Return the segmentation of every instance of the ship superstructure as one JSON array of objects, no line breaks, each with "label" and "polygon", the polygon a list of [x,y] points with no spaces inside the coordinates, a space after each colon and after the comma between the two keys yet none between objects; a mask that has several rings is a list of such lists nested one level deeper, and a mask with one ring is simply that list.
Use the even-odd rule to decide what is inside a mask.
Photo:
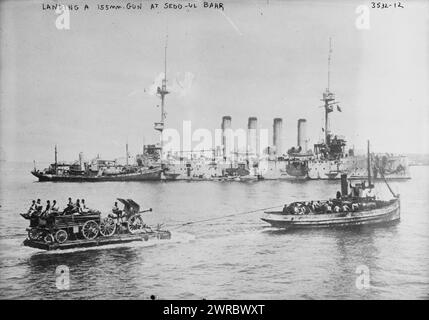
[{"label": "ship superstructure", "polygon": [[[353,149],[347,149],[347,142],[345,138],[332,132],[330,124],[330,117],[333,112],[342,112],[340,105],[330,87],[332,48],[332,42],[330,38],[329,46],[327,87],[323,93],[322,98],[324,114],[323,140],[315,144],[312,150],[308,148],[307,129],[307,119],[299,119],[297,123],[297,144],[286,151],[284,149],[283,118],[273,118],[273,136],[272,145],[260,151],[260,144],[257,117],[248,117],[246,150],[228,150],[227,131],[232,129],[232,116],[223,116],[221,124],[222,136],[221,145],[212,150],[182,151],[175,155],[169,154],[164,163],[164,178],[178,180],[222,180],[226,179],[241,180],[270,179],[339,179],[342,173],[347,173],[351,179],[367,176],[366,155],[355,155]],[[374,163],[372,175],[377,179],[382,172],[386,178],[409,178],[407,158],[399,155],[374,154]],[[164,116],[164,96],[168,92],[166,88],[166,77],[164,79],[162,88],[158,88],[158,92],[161,98],[162,114]],[[203,151],[209,151],[213,154],[209,157]],[[165,118],[162,116],[162,126]],[[161,155],[163,150],[161,145]]]},{"label": "ship superstructure", "polygon": [[[324,116],[323,139],[310,148],[306,130],[307,126],[307,119],[297,119],[297,144],[286,150],[284,149],[283,118],[279,117],[273,119],[272,134],[272,144],[261,149],[260,132],[258,125],[258,118],[254,116],[248,118],[245,147],[239,150],[236,146],[234,138],[230,134],[233,129],[231,116],[223,116],[221,124],[221,143],[210,150],[164,150],[163,135],[166,119],[166,95],[170,93],[167,87],[167,40],[164,51],[164,74],[161,83],[156,92],[161,101],[160,110],[160,121],[154,123],[154,129],[160,133],[160,143],[144,145],[142,154],[136,155],[135,162],[129,164],[128,144],[126,145],[126,164],[120,163],[116,160],[103,160],[98,157],[90,161],[83,161],[83,154],[79,154],[79,160],[71,163],[61,163],[57,161],[57,150],[55,146],[55,162],[42,171],[35,170],[31,173],[41,181],[112,181],[157,180],[229,180],[236,181],[273,180],[340,179],[341,174],[346,173],[350,179],[359,179],[368,175],[365,155],[355,155],[354,149],[347,149],[347,142],[344,137],[333,133],[330,126],[331,114],[336,111],[343,112],[330,87],[330,71],[332,48],[330,40],[328,60],[328,84],[322,96]],[[373,154],[373,163],[371,175],[376,179],[382,176],[388,179],[410,179],[408,161],[406,156],[387,154]]]},{"label": "ship superstructure", "polygon": [[[368,175],[368,171],[364,155],[355,155],[354,149],[346,150],[347,141],[343,136],[334,134],[331,130],[330,125],[330,114],[336,111],[341,112],[343,111],[330,88],[330,72],[332,49],[332,42],[330,38],[329,46],[328,63],[328,85],[322,97],[324,113],[324,126],[322,130],[324,134],[324,140],[318,143],[314,144],[314,156],[308,162],[308,179],[340,179],[341,174],[345,173],[352,179],[359,179]],[[375,178],[379,178],[381,172],[387,179],[405,179],[410,178],[407,156],[388,154],[373,154],[374,160],[374,164],[371,168],[372,174]]]}]

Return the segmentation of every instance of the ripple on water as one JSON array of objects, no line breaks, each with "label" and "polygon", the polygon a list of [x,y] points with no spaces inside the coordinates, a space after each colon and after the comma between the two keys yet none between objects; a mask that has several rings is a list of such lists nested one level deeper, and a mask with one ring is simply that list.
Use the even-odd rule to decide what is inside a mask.
[{"label": "ripple on water", "polygon": [[[429,167],[412,167],[412,180],[405,182],[392,182],[392,188],[401,192],[401,221],[395,225],[373,228],[329,229],[298,231],[283,231],[272,228],[260,220],[261,212],[231,217],[172,228],[172,239],[168,241],[146,242],[87,249],[74,249],[61,252],[44,252],[21,246],[27,222],[19,216],[32,198],[56,199],[62,204],[70,195],[76,198],[85,198],[88,203],[106,213],[117,196],[132,198],[143,206],[152,207],[154,212],[143,216],[147,223],[183,224],[280,204],[294,200],[314,198],[320,199],[335,195],[339,184],[323,181],[292,183],[285,181],[263,181],[251,184],[202,182],[198,183],[99,183],[96,188],[91,184],[32,183],[33,179],[28,173],[32,164],[8,165],[7,171],[1,168],[0,217],[0,298],[29,299],[111,299],[149,298],[152,293],[161,299],[231,299],[376,299],[407,298],[428,299],[429,285],[429,213],[428,185]],[[56,288],[56,268],[60,265],[67,265],[70,271],[70,290],[61,291]],[[369,267],[371,288],[364,290],[356,289],[357,266]]]}]

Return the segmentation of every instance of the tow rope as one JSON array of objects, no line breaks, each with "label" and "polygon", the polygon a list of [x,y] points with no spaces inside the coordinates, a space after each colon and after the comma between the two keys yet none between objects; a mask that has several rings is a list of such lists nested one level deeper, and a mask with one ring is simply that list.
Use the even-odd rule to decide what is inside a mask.
[{"label": "tow rope", "polygon": [[247,211],[240,212],[232,214],[225,215],[223,216],[206,219],[201,220],[197,220],[184,223],[169,225],[169,227],[178,228],[189,225],[199,223],[212,221],[224,219],[230,217],[231,217],[248,214],[277,208],[282,207],[285,205],[283,204],[281,205],[263,208]]}]

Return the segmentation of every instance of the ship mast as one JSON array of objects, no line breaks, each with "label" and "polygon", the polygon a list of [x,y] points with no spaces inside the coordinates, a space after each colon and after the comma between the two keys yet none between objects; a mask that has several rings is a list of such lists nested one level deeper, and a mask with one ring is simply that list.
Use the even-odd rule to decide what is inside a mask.
[{"label": "ship mast", "polygon": [[129,164],[129,154],[128,145],[128,141],[126,144],[126,164],[127,168]]},{"label": "ship mast", "polygon": [[328,63],[328,78],[327,87],[327,91],[329,91],[330,83],[330,64],[331,60],[332,46],[332,38],[329,38],[329,46]]},{"label": "ship mast", "polygon": [[162,134],[164,129],[165,113],[164,108],[165,110],[165,97],[168,93],[166,84],[167,82],[167,48],[168,34],[167,36],[165,45],[164,60],[164,78],[162,81],[161,89],[159,86],[157,89],[157,94],[159,94],[161,99],[161,113],[160,122],[156,122],[154,125],[154,129],[160,132],[160,162],[162,165],[163,145],[163,139]]},{"label": "ship mast", "polygon": [[58,162],[57,161],[57,145],[55,145],[55,173],[57,173]]},{"label": "ship mast", "polygon": [[329,141],[328,142],[330,132],[329,123],[329,113],[333,112],[333,105],[337,103],[339,103],[335,101],[335,95],[331,92],[330,91],[330,67],[331,63],[332,43],[332,38],[330,38],[329,41],[328,65],[328,67],[327,88],[323,94],[323,98],[320,100],[324,102],[325,115],[324,132],[325,134],[324,141],[327,146]]},{"label": "ship mast", "polygon": [[369,188],[371,188],[371,164],[370,147],[370,142],[368,139],[367,144],[367,166],[368,180]]}]

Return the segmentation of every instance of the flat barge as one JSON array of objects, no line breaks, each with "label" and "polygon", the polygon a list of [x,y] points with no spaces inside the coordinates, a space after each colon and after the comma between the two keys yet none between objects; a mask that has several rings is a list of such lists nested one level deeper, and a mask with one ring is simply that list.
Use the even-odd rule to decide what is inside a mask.
[{"label": "flat barge", "polygon": [[58,250],[63,250],[79,248],[99,247],[109,245],[121,244],[139,241],[147,241],[151,239],[171,239],[171,233],[167,230],[162,230],[160,225],[153,228],[145,224],[141,216],[141,213],[152,211],[151,207],[150,209],[140,211],[140,206],[131,199],[124,199],[118,198],[117,200],[124,204],[123,210],[115,209],[107,217],[102,219],[100,211],[94,211],[86,213],[78,213],[76,206],[71,203],[62,213],[55,211],[35,211],[20,215],[31,222],[28,229],[27,227],[28,237],[24,241],[22,245],[47,251]]},{"label": "flat barge", "polygon": [[23,245],[29,247],[48,251],[59,250],[63,250],[79,248],[86,248],[110,245],[132,243],[130,242],[147,241],[150,239],[171,239],[171,233],[167,231],[162,231],[160,232],[156,232],[137,234],[131,234],[115,235],[107,238],[99,237],[92,240],[85,239],[81,239],[62,243],[55,242],[51,243],[47,243],[42,240],[34,240],[28,239],[24,240]]}]

